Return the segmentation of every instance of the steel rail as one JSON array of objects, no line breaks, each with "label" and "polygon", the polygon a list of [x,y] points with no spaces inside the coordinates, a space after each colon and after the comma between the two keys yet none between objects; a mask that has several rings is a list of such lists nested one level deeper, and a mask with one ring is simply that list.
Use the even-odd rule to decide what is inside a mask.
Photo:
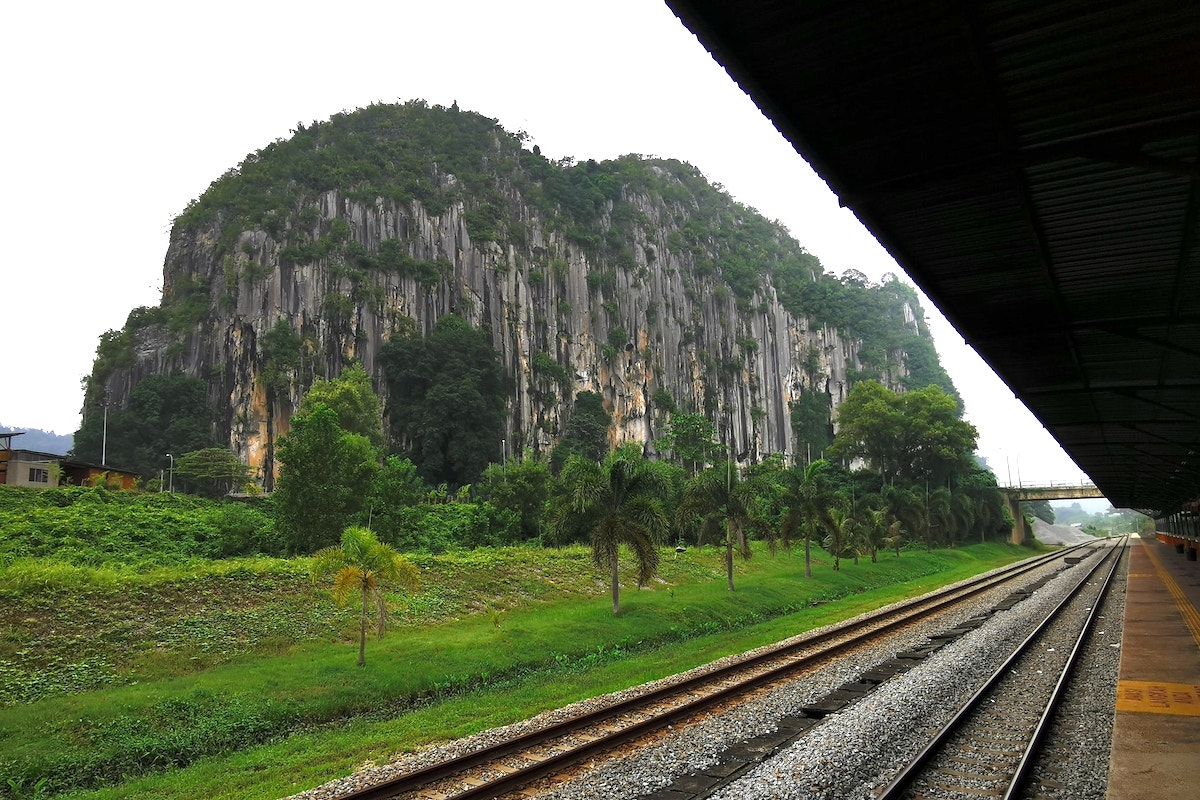
[{"label": "steel rail", "polygon": [[1089,578],[1099,570],[1113,553],[1118,554],[1114,561],[1114,567],[1124,552],[1125,541],[1118,547],[1112,547],[1110,552],[1085,575],[1077,584],[1048,614],[976,691],[967,700],[933,738],[876,796],[876,800],[896,800],[909,788],[932,758],[945,746],[949,739],[967,720],[982,701],[999,683],[1014,665],[1068,605],[1082,590]]},{"label": "steel rail", "polygon": [[1002,796],[1002,800],[1013,800],[1027,783],[1035,761],[1053,719],[1065,695],[1070,678],[1074,673],[1077,662],[1086,643],[1100,608],[1109,591],[1118,566],[1128,549],[1127,536],[1103,583],[1097,600],[1092,607],[1064,668],[1045,707],[1006,791]]},{"label": "steel rail", "polygon": [[844,622],[819,633],[806,636],[739,661],[515,737],[504,742],[408,772],[341,796],[341,800],[378,800],[412,792],[482,764],[509,756],[567,734],[633,712],[662,699],[697,689],[769,661],[829,641],[852,631],[894,617],[891,621],[832,645],[821,651],[770,670],[603,737],[497,779],[450,796],[456,800],[500,795],[586,756],[643,735],[781,677],[860,644],[882,633],[911,623],[915,618],[960,602],[1016,578],[1028,572],[1095,543],[1085,543],[1020,562],[966,584],[947,587],[853,621]]}]

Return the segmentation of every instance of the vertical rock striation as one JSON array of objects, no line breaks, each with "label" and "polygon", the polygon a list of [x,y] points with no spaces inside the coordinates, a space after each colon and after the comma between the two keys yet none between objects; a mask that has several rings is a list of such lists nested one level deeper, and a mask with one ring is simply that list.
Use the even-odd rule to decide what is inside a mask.
[{"label": "vertical rock striation", "polygon": [[[576,392],[599,392],[614,419],[610,443],[640,442],[652,453],[671,406],[706,413],[735,452],[755,461],[771,452],[797,453],[788,408],[803,393],[826,393],[834,408],[865,372],[899,389],[905,372],[903,353],[889,353],[883,369],[863,365],[859,340],[786,309],[773,270],[781,252],[800,255],[815,282],[821,267],[780,228],[708,186],[724,205],[716,211],[694,192],[695,171],[686,165],[627,157],[620,169],[643,177],[608,186],[608,196],[595,203],[586,236],[544,188],[556,174],[581,167],[551,163],[523,149],[516,154],[542,168],[542,180],[518,167],[489,176],[487,202],[481,201],[435,160],[429,166],[438,201],[370,194],[361,183],[292,192],[286,205],[254,218],[219,206],[205,217],[180,215],[165,258],[162,313],[133,315],[126,331],[129,357],[98,365],[92,381],[119,405],[145,375],[178,371],[207,380],[217,436],[270,480],[273,446],[312,380],[337,376],[346,364],[359,360],[385,395],[378,353],[390,335],[430,331],[442,315],[457,313],[487,332],[512,381],[506,437],[511,446],[545,453],[562,430]],[[284,376],[269,374],[268,334],[282,323],[300,339]],[[750,284],[731,275],[745,252],[761,252],[762,264]],[[917,334],[920,308],[906,307],[898,324]],[[498,220],[481,234],[476,214],[483,207]],[[721,227],[696,223],[720,217]]]}]

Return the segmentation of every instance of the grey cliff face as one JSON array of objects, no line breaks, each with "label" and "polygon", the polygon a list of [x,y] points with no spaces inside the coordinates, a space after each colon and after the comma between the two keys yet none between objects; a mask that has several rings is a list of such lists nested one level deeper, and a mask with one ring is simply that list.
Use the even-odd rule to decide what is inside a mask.
[{"label": "grey cliff face", "polygon": [[[577,391],[599,392],[613,417],[611,445],[635,441],[654,453],[654,441],[665,433],[668,414],[653,398],[667,392],[679,408],[704,412],[717,423],[719,437],[753,462],[772,452],[798,453],[803,447],[790,432],[789,404],[803,392],[827,393],[835,409],[849,390],[848,372],[860,369],[855,342],[786,312],[769,281],[741,303],[717,275],[698,276],[696,250],[670,247],[672,231],[679,231],[681,214],[660,197],[625,195],[642,217],[633,231],[624,268],[596,262],[509,189],[507,199],[517,232],[504,243],[472,241],[461,202],[434,216],[419,202],[363,201],[329,190],[291,216],[284,231],[242,230],[233,247],[221,247],[221,221],[176,232],[164,265],[164,305],[186,292],[205,292],[203,320],[174,335],[158,324],[137,333],[134,365],[105,376],[107,395],[123,403],[134,385],[145,375],[176,370],[207,380],[219,437],[269,481],[274,439],[284,433],[303,393],[316,377],[336,377],[347,363],[360,360],[382,396],[386,391],[379,360],[380,348],[397,330],[431,331],[441,316],[455,312],[487,332],[513,382],[507,427],[509,451],[547,452],[562,431]],[[299,365],[282,384],[264,380],[264,336],[281,320],[303,337]],[[378,254],[390,239],[413,261],[440,265],[437,276],[349,268],[346,251]],[[336,246],[300,259],[282,243],[298,237],[313,242],[337,240]],[[566,385],[534,366],[540,352],[566,369]],[[896,387],[902,375],[895,366],[882,381]]]}]

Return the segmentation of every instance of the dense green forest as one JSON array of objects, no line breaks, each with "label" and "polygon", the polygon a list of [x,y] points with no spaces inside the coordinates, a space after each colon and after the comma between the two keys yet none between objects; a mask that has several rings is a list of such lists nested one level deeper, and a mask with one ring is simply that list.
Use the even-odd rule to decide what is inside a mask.
[{"label": "dense green forest", "polygon": [[[847,557],[870,556],[909,539],[929,548],[1004,537],[1011,528],[994,476],[974,462],[975,428],[958,417],[956,401],[936,386],[898,394],[871,380],[857,384],[839,410],[839,429],[820,458],[808,452],[789,461],[779,453],[755,465],[740,465],[719,441],[716,426],[701,413],[675,411],[657,445],[661,458],[651,461],[636,444],[611,452],[607,432],[611,422],[598,395],[581,392],[562,439],[547,457],[497,451],[502,373],[485,340],[457,317],[447,316],[430,337],[396,338],[385,353],[392,435],[382,428],[384,406],[363,370],[355,365],[334,381],[318,380],[305,396],[288,435],[277,443],[282,472],[269,506],[274,525],[239,532],[217,555],[305,554],[334,544],[347,526],[371,527],[386,544],[408,551],[441,552],[452,549],[527,543],[560,545],[589,542],[597,509],[579,509],[583,465],[594,465],[604,473],[587,480],[612,482],[629,470],[653,472],[655,487],[648,499],[661,520],[648,535],[650,542],[700,542],[713,525],[706,502],[729,508],[718,496],[723,484],[738,482],[750,493],[742,520],[721,519],[718,529],[739,528],[739,550],[750,552],[744,533],[774,545],[777,535],[816,541]],[[152,441],[143,450],[117,451],[135,463],[161,464],[161,454],[180,441],[193,443],[173,451],[171,487],[216,496],[251,482],[237,459],[215,447],[201,433],[202,387],[193,379],[179,376],[147,379],[135,391],[135,408],[109,416],[110,431],[140,424],[147,433],[129,432],[120,442]]]}]

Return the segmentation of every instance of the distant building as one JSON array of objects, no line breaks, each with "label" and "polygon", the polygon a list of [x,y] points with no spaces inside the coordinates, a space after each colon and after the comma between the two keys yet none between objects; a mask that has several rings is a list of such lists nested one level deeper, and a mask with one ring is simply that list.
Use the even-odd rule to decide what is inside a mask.
[{"label": "distant building", "polygon": [[121,489],[133,491],[137,488],[138,475],[131,471],[93,464],[68,457],[12,447],[12,439],[23,434],[19,432],[0,433],[0,483],[18,486],[49,488],[60,484],[90,486],[103,482],[109,485],[118,484]]}]

